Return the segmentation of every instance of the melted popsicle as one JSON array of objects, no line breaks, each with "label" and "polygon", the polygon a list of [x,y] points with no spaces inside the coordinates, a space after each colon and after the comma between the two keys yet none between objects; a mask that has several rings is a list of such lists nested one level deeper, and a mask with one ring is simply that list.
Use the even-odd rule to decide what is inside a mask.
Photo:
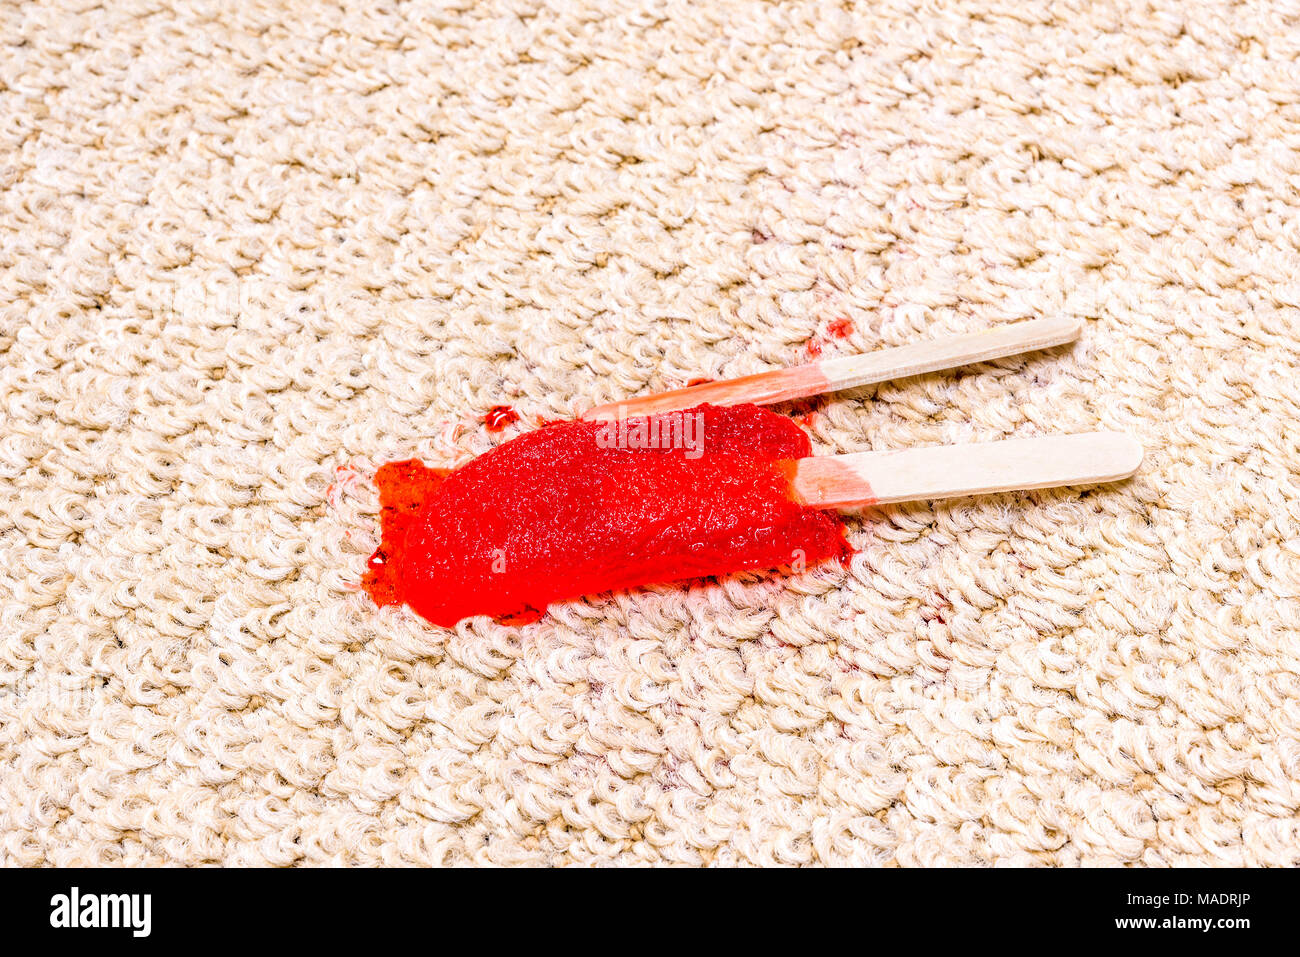
[{"label": "melted popsicle", "polygon": [[552,424],[508,441],[451,472],[431,470],[412,460],[385,464],[376,475],[381,505],[381,545],[371,558],[363,584],[378,605],[404,602],[432,623],[447,626],[477,614],[515,622],[535,619],[553,602],[606,591],[749,570],[814,564],[851,553],[837,517],[796,502],[789,487],[793,461],[811,453],[807,435],[787,418],[751,405],[702,407],[615,422],[572,421]]}]

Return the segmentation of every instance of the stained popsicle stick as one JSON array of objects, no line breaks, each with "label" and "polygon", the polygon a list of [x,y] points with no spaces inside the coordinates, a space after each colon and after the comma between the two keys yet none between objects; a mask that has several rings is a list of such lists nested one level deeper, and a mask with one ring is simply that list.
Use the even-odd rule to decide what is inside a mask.
[{"label": "stained popsicle stick", "polygon": [[791,481],[796,497],[807,505],[823,508],[842,508],[1061,486],[1099,484],[1132,476],[1143,459],[1143,447],[1127,433],[1092,432],[980,443],[814,457],[798,460]]},{"label": "stained popsicle stick", "polygon": [[599,406],[583,414],[587,420],[610,420],[686,409],[707,402],[718,406],[745,403],[764,405],[967,365],[1068,343],[1078,337],[1082,322],[1076,318],[1061,317],[1020,321],[984,331],[935,339],[726,380],[717,381]]}]

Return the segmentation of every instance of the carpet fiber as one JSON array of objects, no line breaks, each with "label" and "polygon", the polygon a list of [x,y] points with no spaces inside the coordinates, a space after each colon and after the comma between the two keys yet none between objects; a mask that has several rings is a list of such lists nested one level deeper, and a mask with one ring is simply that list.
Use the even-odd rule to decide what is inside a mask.
[{"label": "carpet fiber", "polygon": [[[1300,65],[1300,10],[1280,3],[882,3],[384,2],[61,2],[0,5],[0,861],[10,864],[192,863],[1175,864],[1300,864]],[[885,385],[795,410],[820,451],[857,451],[1100,429],[1129,430],[1149,451],[1138,477],[1120,485],[896,507],[850,518],[851,565],[590,597],[519,629],[476,618],[450,631],[372,604],[357,585],[377,536],[373,470],[394,457],[448,467],[542,421],[635,393],[1060,313],[1087,320],[1075,347]],[[494,404],[514,405],[523,421],[492,435],[481,418]]]}]

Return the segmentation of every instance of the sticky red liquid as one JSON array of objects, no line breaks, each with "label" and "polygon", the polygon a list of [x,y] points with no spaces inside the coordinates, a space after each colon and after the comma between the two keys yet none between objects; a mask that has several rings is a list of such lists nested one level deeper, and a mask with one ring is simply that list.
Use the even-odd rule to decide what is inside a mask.
[{"label": "sticky red liquid", "polygon": [[519,420],[519,415],[510,405],[499,405],[491,408],[484,416],[484,422],[488,432],[500,432],[507,426]]},{"label": "sticky red liquid", "polygon": [[841,317],[831,321],[827,327],[827,334],[835,338],[842,339],[846,339],[853,334],[854,330],[853,322],[846,317]]},{"label": "sticky red liquid", "polygon": [[[789,419],[751,405],[704,407],[628,421],[623,446],[636,445],[637,423],[662,429],[678,415],[677,448],[601,447],[618,441],[618,424],[581,421],[552,424],[505,443],[448,474],[426,469],[412,461],[387,464],[377,474],[381,505],[382,544],[372,560],[363,583],[378,605],[404,602],[433,623],[448,626],[472,614],[519,620],[537,616],[552,602],[615,589],[750,570],[814,564],[850,553],[837,518],[792,501],[788,479],[791,461],[810,454],[808,437]],[[699,433],[680,429],[681,415],[698,415]]]}]

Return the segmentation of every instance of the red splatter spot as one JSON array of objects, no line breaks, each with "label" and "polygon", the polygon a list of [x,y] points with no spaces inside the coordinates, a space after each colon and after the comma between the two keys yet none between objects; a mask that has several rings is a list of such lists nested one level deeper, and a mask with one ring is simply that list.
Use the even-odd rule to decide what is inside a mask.
[{"label": "red splatter spot", "polygon": [[336,467],[334,471],[335,481],[330,483],[326,491],[326,500],[329,506],[337,508],[339,504],[339,496],[344,489],[358,480],[361,476],[351,464],[345,464]]},{"label": "red splatter spot", "polygon": [[822,355],[823,345],[821,341],[815,337],[806,341],[805,348],[806,352],[809,357],[814,359]]},{"label": "red splatter spot", "polygon": [[493,407],[484,415],[483,420],[488,431],[496,433],[502,431],[505,427],[518,421],[520,416],[510,405],[499,405]]},{"label": "red splatter spot", "polygon": [[835,338],[842,339],[846,339],[852,335],[855,330],[852,321],[846,317],[841,317],[831,321],[827,327],[827,334]]},{"label": "red splatter spot", "polygon": [[809,429],[814,427],[818,417],[818,413],[815,409],[800,415],[795,416],[794,420],[802,427]]},{"label": "red splatter spot", "polygon": [[697,377],[689,380],[686,384],[687,387],[693,387],[717,381],[710,377]]}]

